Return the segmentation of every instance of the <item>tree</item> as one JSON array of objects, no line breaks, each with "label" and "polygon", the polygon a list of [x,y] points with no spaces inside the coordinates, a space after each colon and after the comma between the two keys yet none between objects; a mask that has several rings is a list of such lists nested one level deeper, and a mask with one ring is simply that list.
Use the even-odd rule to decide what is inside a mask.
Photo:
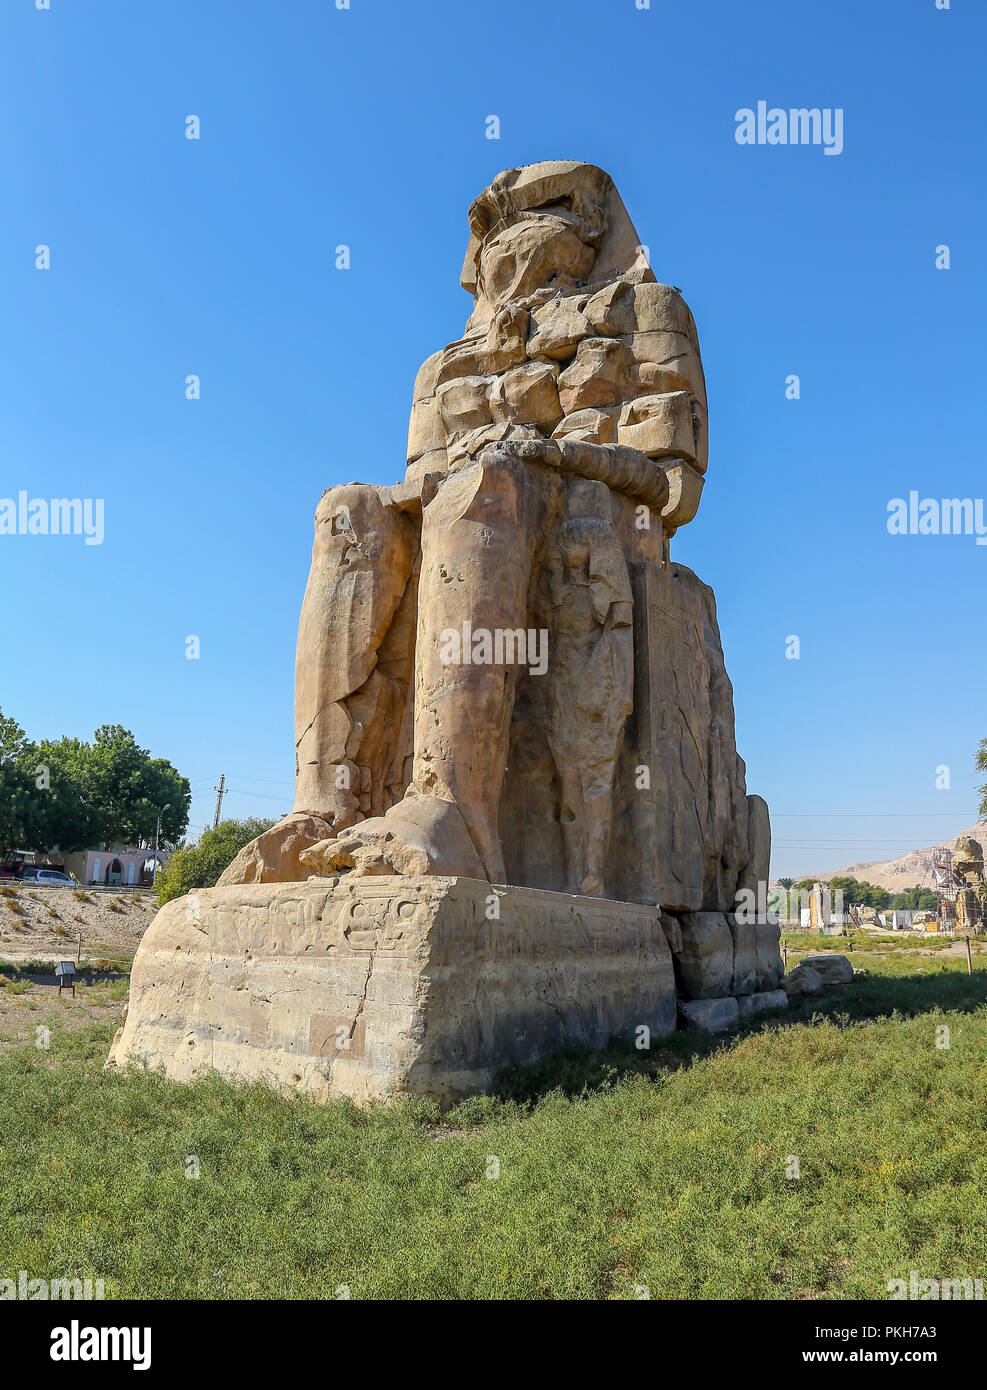
[{"label": "tree", "polygon": [[189,782],[165,759],[155,759],[137,745],[132,733],[118,725],[104,725],[95,731],[93,744],[69,737],[32,744],[14,720],[0,717],[0,848],[71,852],[121,842],[150,847],[154,842],[157,817],[167,803],[170,809],[162,815],[161,830],[164,842],[176,842],[186,827],[191,796]]},{"label": "tree", "polygon": [[45,740],[36,746],[37,763],[44,777],[44,794],[37,821],[24,847],[41,851],[58,849],[65,853],[103,845],[105,822],[90,782],[90,746],[79,739],[64,737],[57,742]]},{"label": "tree", "polygon": [[[987,772],[987,739],[981,739],[975,758],[975,766],[978,772]],[[987,821],[987,782],[975,788],[980,796],[978,812],[980,821]]]},{"label": "tree", "polygon": [[842,891],[844,904],[848,907],[852,905],[869,907],[879,910],[884,909],[891,905],[892,895],[888,890],[864,881],[860,881],[851,876],[836,876],[831,881],[831,886],[834,892],[838,889]]},{"label": "tree", "polygon": [[0,712],[0,856],[7,851],[23,846],[29,837],[29,829],[38,812],[34,802],[37,792],[29,775],[32,748],[23,729],[11,718]]},{"label": "tree", "polygon": [[5,764],[9,760],[17,757],[23,750],[27,744],[26,732],[11,718],[3,715],[0,709],[0,764]]},{"label": "tree", "polygon": [[[131,732],[118,725],[104,725],[96,730],[90,756],[89,788],[104,825],[98,838],[103,844],[115,839],[148,847],[154,843],[157,819],[161,815],[161,835],[167,842],[176,842],[187,825],[190,798],[189,785],[165,759],[152,759],[147,751],[138,747]],[[161,814],[165,804],[170,810]]]},{"label": "tree", "polygon": [[841,876],[837,875],[830,880],[828,886],[834,897],[837,892],[842,892],[842,900],[845,908],[852,904],[870,905],[866,900],[867,894],[864,886],[851,876]]},{"label": "tree", "polygon": [[890,906],[894,909],[903,909],[936,911],[938,904],[937,895],[931,888],[915,886],[901,890],[893,896]]},{"label": "tree", "polygon": [[243,847],[274,824],[271,819],[223,820],[218,827],[203,832],[197,843],[178,849],[157,876],[157,889],[159,906],[194,890],[215,886],[220,876]]},{"label": "tree", "polygon": [[782,877],[777,880],[778,886],[787,891],[793,887],[795,881],[790,877]]}]

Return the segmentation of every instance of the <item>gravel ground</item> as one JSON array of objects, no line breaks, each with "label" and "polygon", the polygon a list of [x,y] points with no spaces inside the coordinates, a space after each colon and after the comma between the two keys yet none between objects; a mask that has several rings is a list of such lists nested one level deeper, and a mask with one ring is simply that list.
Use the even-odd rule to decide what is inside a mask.
[{"label": "gravel ground", "polygon": [[82,959],[97,959],[103,956],[132,956],[157,909],[154,895],[129,890],[116,894],[93,894],[82,891],[0,883],[0,959],[77,957],[82,936]]}]

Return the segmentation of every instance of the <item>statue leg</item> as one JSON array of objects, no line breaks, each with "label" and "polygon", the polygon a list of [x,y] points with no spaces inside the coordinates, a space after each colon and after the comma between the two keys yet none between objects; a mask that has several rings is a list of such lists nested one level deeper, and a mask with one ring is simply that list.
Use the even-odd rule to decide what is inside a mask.
[{"label": "statue leg", "polygon": [[566,520],[551,541],[547,566],[553,602],[552,661],[546,684],[549,714],[546,731],[562,791],[560,812],[569,892],[605,897],[605,873],[612,821],[613,786],[626,720],[632,708],[633,675],[632,596],[627,566],[611,517],[610,493],[601,483],[579,481],[566,484]]},{"label": "statue leg", "polygon": [[[377,487],[352,484],[327,490],[317,509],[312,563],[300,618],[295,672],[296,812],[327,817],[339,831],[360,818],[361,782],[371,781],[362,793],[381,793],[401,722],[404,692],[399,681],[377,668],[409,583],[418,548],[418,531],[413,519],[385,501]],[[405,631],[407,676],[411,669],[413,630]],[[399,662],[400,652],[391,650],[386,667]]]},{"label": "statue leg", "polygon": [[[552,668],[553,687],[549,692],[552,715],[546,734],[559,778],[561,798],[560,816],[565,852],[568,891],[577,895],[606,896],[606,866],[612,829],[614,780],[631,700],[632,638],[629,626],[607,630],[597,641],[596,649],[588,658],[573,641],[567,664],[564,636],[556,642],[558,665]],[[582,670],[576,670],[576,661],[582,662]]]},{"label": "statue leg", "polygon": [[[508,450],[485,450],[477,467],[449,478],[423,513],[422,597],[418,635],[418,697],[416,701],[414,783],[419,790],[457,803],[490,881],[503,882],[506,877],[498,830],[498,807],[507,764],[511,718],[522,664],[492,658],[521,655],[512,638],[509,652],[502,634],[527,634],[530,584],[539,538],[557,476],[518,461]],[[496,633],[502,633],[498,651]]]},{"label": "statue leg", "polygon": [[317,508],[312,562],[299,624],[295,679],[296,789],[293,813],[246,846],[224,873],[219,883],[298,881],[313,871],[298,858],[302,851],[359,821],[371,809],[384,809],[388,783],[393,778],[412,663],[413,627],[400,619],[412,599],[409,583],[419,548],[417,523],[372,486],[352,484],[327,490]]},{"label": "statue leg", "polygon": [[378,819],[362,822],[328,845],[315,847],[305,860],[326,872],[350,868],[359,872],[460,874],[503,883],[506,874],[497,825],[517,683],[522,666],[517,648],[504,643],[508,631],[512,642],[527,632],[531,575],[559,485],[558,475],[518,460],[507,445],[484,448],[477,463],[446,478],[424,509],[417,640],[413,783],[406,798]]}]

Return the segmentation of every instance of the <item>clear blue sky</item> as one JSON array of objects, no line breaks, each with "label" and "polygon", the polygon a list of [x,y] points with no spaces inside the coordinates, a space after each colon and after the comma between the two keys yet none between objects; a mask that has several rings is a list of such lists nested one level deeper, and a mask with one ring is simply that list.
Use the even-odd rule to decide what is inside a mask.
[{"label": "clear blue sky", "polygon": [[[984,490],[984,161],[986,8],[981,0],[818,0],[653,0],[649,11],[628,0],[353,0],[347,12],[327,0],[171,0],[170,4],[5,0],[0,21],[3,188],[0,253],[4,313],[0,494],[105,498],[105,543],[87,548],[79,538],[0,537],[0,576],[9,636],[0,646],[0,705],[36,736],[89,735],[100,722],[119,722],[194,781],[193,827],[209,821],[220,770],[233,788],[228,813],[275,815],[291,806],[293,648],[319,493],[340,480],[392,481],[402,476],[411,384],[423,358],[461,333],[470,302],[458,284],[469,202],[501,168],[547,158],[585,158],[613,174],[659,278],[682,287],[699,325],[710,396],[711,459],[703,509],[673,551],[715,588],[749,784],[774,811],[775,873],[797,873],[896,854],[957,832],[975,819],[973,749],[987,730],[983,608],[987,552],[969,537],[888,536],[886,503],[903,495],[978,497]],[[734,112],[757,104],[844,108],[845,149],[738,146]],[[34,246],[51,246],[51,270],[35,270]],[[951,246],[951,270],[934,269],[935,246]],[[351,246],[352,269],[334,269],[338,243]],[[187,374],[201,376],[201,400],[184,399]],[[800,375],[801,400],[785,400],[785,377]],[[201,140],[185,140],[186,115],[200,116]],[[784,658],[788,635],[800,636],[801,660]],[[185,659],[187,635],[200,637],[201,660]],[[951,790],[934,786],[939,764],[951,767]],[[484,138],[489,114],[500,116],[501,139]]]}]

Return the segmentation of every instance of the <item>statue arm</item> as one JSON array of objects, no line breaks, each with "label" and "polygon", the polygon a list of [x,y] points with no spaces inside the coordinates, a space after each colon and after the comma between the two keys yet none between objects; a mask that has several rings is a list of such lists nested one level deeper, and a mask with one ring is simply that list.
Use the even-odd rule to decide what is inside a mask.
[{"label": "statue arm", "polygon": [[512,440],[498,447],[508,447],[521,459],[604,483],[616,491],[647,504],[660,512],[670,496],[668,482],[662,463],[631,447],[615,444],[600,444],[564,437],[560,439]]}]

